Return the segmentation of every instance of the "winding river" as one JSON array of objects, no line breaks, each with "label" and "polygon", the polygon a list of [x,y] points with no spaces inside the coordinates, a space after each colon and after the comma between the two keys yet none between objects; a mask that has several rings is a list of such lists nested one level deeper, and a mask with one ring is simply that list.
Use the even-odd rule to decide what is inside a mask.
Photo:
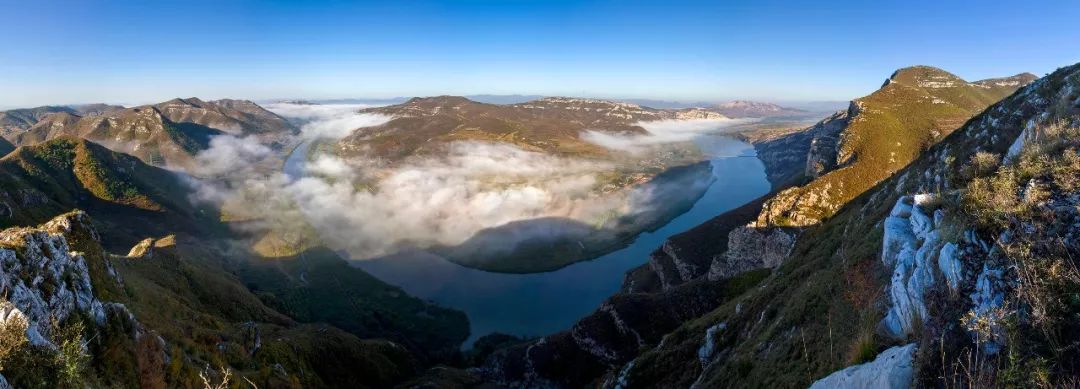
[{"label": "winding river", "polygon": [[[574,322],[597,308],[602,301],[619,289],[625,272],[647,261],[649,254],[671,236],[689,229],[715,216],[767,193],[769,186],[762,164],[749,144],[724,136],[703,136],[695,141],[710,157],[714,182],[691,209],[655,231],[642,233],[629,246],[590,261],[580,262],[552,272],[527,274],[511,274],[493,273],[464,267],[426,253],[412,252],[375,260],[353,261],[354,265],[391,284],[397,285],[412,295],[466,312],[471,325],[471,335],[466,344],[468,348],[478,337],[494,332],[523,336],[541,336],[569,328]],[[295,149],[284,165],[285,173],[295,177],[302,173],[304,160],[310,143],[305,142]]]}]

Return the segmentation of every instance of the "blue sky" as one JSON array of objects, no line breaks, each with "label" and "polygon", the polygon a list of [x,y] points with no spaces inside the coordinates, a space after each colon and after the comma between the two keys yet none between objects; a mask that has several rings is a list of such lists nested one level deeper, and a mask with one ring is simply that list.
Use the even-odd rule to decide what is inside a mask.
[{"label": "blue sky", "polygon": [[918,1],[707,2],[565,1],[406,1],[375,2],[201,1],[73,1],[69,2],[0,0],[0,107],[89,102],[146,103],[181,96],[249,98],[253,99],[379,97],[449,94],[535,94],[707,101],[743,98],[778,101],[847,100],[871,92],[896,68],[919,63],[941,67],[969,80],[1029,71],[1040,75],[1080,60],[1080,2],[1072,1]]}]

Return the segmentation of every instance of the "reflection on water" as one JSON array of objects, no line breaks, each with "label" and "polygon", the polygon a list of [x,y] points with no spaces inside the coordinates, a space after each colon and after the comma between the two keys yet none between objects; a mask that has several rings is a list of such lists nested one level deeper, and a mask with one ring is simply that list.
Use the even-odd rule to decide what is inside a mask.
[{"label": "reflection on water", "polygon": [[470,320],[472,333],[467,345],[479,337],[494,332],[525,336],[541,336],[569,328],[576,321],[598,307],[601,302],[619,288],[625,272],[647,261],[648,255],[671,236],[689,229],[719,214],[743,204],[768,192],[769,188],[762,163],[756,157],[751,145],[726,137],[708,136],[698,140],[699,147],[712,158],[712,174],[717,178],[702,198],[688,211],[657,230],[640,234],[630,246],[590,261],[580,262],[552,272],[529,274],[510,274],[492,273],[463,267],[426,253],[411,252],[377,260],[355,261],[356,265],[387,282],[399,286],[412,295],[464,311]]}]

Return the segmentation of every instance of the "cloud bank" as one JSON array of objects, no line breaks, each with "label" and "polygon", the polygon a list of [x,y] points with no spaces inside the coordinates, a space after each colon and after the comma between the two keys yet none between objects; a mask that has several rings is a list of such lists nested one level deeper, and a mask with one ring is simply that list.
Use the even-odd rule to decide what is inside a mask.
[{"label": "cloud bank", "polygon": [[306,138],[324,137],[337,139],[349,135],[354,129],[382,124],[390,120],[390,116],[374,114],[361,114],[356,111],[365,108],[375,107],[377,105],[361,104],[307,104],[274,103],[265,105],[265,108],[279,115],[302,123],[301,127],[302,135]]},{"label": "cloud bank", "polygon": [[[211,201],[252,214],[258,228],[280,231],[303,227],[289,224],[311,224],[326,245],[347,251],[355,258],[381,257],[408,248],[461,245],[481,231],[522,221],[546,218],[564,219],[601,229],[616,216],[634,215],[649,211],[661,196],[685,196],[685,191],[645,184],[607,194],[598,191],[604,173],[613,171],[615,166],[602,162],[573,159],[527,151],[511,145],[464,141],[452,143],[437,157],[413,158],[392,169],[377,168],[373,160],[347,160],[325,154],[304,164],[300,178],[278,172],[262,175],[245,173],[236,178],[200,185],[197,195],[200,200]],[[355,114],[356,107],[276,105],[267,107],[282,116],[305,121],[302,127],[303,138],[338,138],[367,123],[379,124],[389,118]],[[207,173],[221,173],[253,165],[271,153],[253,138],[217,137],[198,158]],[[536,229],[512,240],[536,239],[536,235],[579,234],[587,232],[580,229]],[[665,139],[686,139],[686,129],[667,123],[654,136]],[[514,242],[501,242],[513,247]]]},{"label": "cloud bank", "polygon": [[638,153],[647,150],[653,146],[690,141],[705,134],[721,132],[730,127],[740,124],[746,123],[746,119],[694,119],[690,120],[666,120],[642,122],[635,123],[647,130],[649,134],[632,135],[614,134],[590,130],[583,133],[580,139],[610,149]]}]

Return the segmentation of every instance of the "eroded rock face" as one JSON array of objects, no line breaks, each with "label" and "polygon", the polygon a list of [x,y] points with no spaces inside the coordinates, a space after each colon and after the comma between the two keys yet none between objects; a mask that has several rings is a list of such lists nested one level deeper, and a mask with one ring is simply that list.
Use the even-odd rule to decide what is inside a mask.
[{"label": "eroded rock face", "polygon": [[657,276],[663,289],[667,290],[673,287],[690,281],[706,274],[709,270],[712,262],[710,258],[702,256],[686,255],[681,248],[668,239],[660,248],[651,254],[648,264],[650,268]]},{"label": "eroded rock face", "polygon": [[777,228],[760,228],[745,226],[732,230],[728,237],[728,251],[714,258],[708,273],[708,280],[714,281],[728,278],[747,271],[764,268],[775,268],[782,264],[794,246],[796,239],[795,233]]},{"label": "eroded rock face", "polygon": [[852,366],[836,372],[813,383],[810,389],[822,389],[865,388],[869,389],[892,388],[898,389],[911,387],[914,369],[913,364],[916,348],[916,344],[912,343],[904,346],[898,346],[888,349],[877,356],[874,361],[859,365]]},{"label": "eroded rock face", "polygon": [[847,125],[850,118],[858,114],[859,106],[852,101],[848,110],[839,112],[815,125],[814,134],[806,158],[805,175],[810,178],[816,178],[836,168],[839,164],[839,145],[841,132]]},{"label": "eroded rock face", "polygon": [[892,304],[881,324],[885,333],[897,339],[902,339],[914,333],[918,324],[928,317],[924,294],[939,281],[934,277],[939,271],[954,288],[959,284],[962,274],[955,243],[944,241],[939,230],[945,215],[942,210],[932,210],[933,197],[927,194],[900,197],[884,223],[882,262],[893,270],[888,292]]},{"label": "eroded rock face", "polygon": [[105,321],[105,311],[101,302],[94,295],[89,271],[83,254],[72,250],[65,235],[77,230],[87,232],[92,236],[96,236],[85,214],[81,212],[74,212],[60,216],[37,228],[11,228],[0,232],[0,293],[6,294],[11,306],[3,316],[24,315],[29,324],[26,334],[33,344],[48,345],[47,336],[50,332],[52,319],[63,321],[77,311],[83,311],[100,324]]}]

